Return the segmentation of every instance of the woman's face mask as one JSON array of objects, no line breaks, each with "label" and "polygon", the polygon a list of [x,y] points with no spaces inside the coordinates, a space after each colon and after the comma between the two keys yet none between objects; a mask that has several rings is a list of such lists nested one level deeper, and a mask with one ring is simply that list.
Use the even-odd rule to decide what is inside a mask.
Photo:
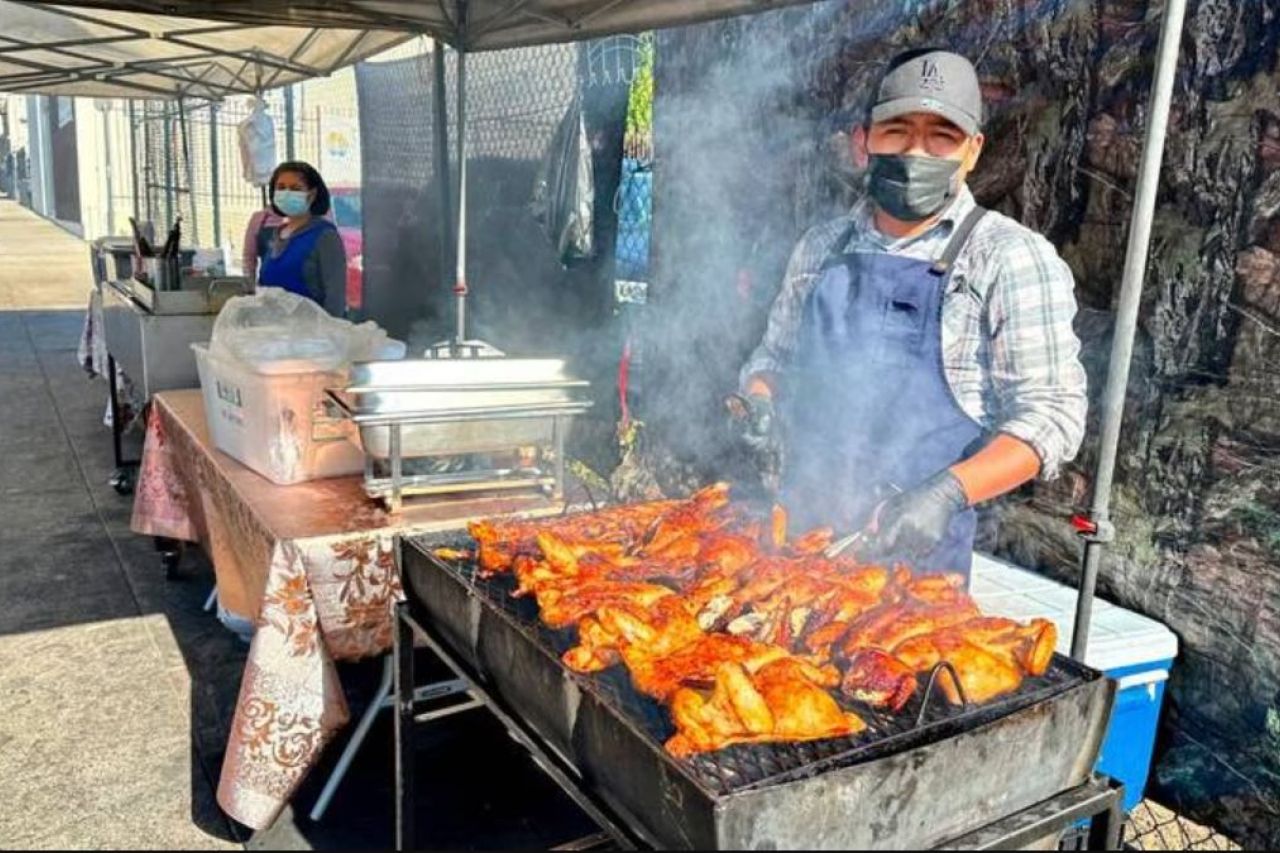
[{"label": "woman's face mask", "polygon": [[279,189],[274,193],[274,203],[286,216],[293,217],[302,215],[309,211],[311,204],[310,194],[308,191]]}]

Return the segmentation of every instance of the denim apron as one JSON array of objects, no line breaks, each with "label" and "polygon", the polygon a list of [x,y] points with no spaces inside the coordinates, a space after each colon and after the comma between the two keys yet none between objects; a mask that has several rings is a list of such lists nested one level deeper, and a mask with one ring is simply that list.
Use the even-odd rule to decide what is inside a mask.
[{"label": "denim apron", "polygon": [[[802,526],[830,525],[845,533],[866,527],[880,503],[897,490],[910,490],[978,449],[985,430],[958,405],[943,369],[942,310],[955,259],[985,211],[979,207],[957,226],[942,256],[934,262],[878,253],[840,254],[854,233],[852,227],[841,236],[806,303],[797,341],[795,372],[782,407],[787,433],[787,466],[783,482],[784,503]],[[940,545],[925,558],[905,561],[913,571],[970,573],[977,514],[971,509],[957,515]]]}]

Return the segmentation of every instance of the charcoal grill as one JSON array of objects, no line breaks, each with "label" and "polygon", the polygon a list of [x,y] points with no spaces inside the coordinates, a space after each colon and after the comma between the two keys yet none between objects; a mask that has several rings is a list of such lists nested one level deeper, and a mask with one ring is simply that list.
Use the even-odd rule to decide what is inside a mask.
[{"label": "charcoal grill", "polygon": [[536,602],[510,597],[515,581],[508,574],[484,581],[469,563],[446,562],[433,554],[435,548],[468,546],[454,536],[405,541],[402,564],[408,611],[437,647],[509,713],[530,738],[545,746],[564,776],[590,794],[599,821],[615,820],[639,842],[657,847],[711,849],[768,848],[854,849],[932,847],[966,835],[1089,783],[1114,698],[1114,685],[1098,673],[1059,655],[1043,678],[1029,679],[1018,693],[984,706],[956,710],[938,699],[919,698],[901,714],[889,715],[850,705],[869,725],[861,735],[803,743],[736,746],[685,760],[674,759],[661,746],[675,730],[665,707],[633,690],[622,666],[589,677],[564,668],[559,656],[574,643],[574,632],[549,630],[538,618]]}]

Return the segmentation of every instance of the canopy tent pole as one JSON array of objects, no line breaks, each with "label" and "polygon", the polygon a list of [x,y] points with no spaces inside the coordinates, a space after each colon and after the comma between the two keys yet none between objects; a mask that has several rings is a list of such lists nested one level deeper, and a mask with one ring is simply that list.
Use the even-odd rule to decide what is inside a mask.
[{"label": "canopy tent pole", "polygon": [[1149,106],[1145,140],[1139,171],[1106,385],[1103,398],[1101,443],[1089,514],[1080,524],[1085,540],[1071,654],[1083,663],[1087,648],[1093,602],[1103,546],[1115,537],[1109,511],[1121,428],[1123,420],[1138,314],[1142,295],[1163,154],[1187,0],[1166,0]]},{"label": "canopy tent pole", "polygon": [[452,201],[447,110],[445,43],[440,40],[433,40],[433,62],[434,74],[433,87],[434,109],[434,167],[438,188],[440,235],[439,283],[442,287],[451,275],[450,253],[453,246],[453,205]]},{"label": "canopy tent pole", "polygon": [[173,151],[173,116],[168,104],[162,105],[163,119],[163,128],[165,199],[166,229],[174,221],[176,203],[174,183],[176,179]]},{"label": "canopy tent pole", "polygon": [[457,222],[456,277],[453,290],[456,300],[455,354],[459,355],[466,340],[466,303],[468,292],[466,277],[467,156],[466,147],[466,102],[467,94],[466,31],[468,7],[468,0],[457,0],[457,25],[460,36],[457,54],[457,108],[457,155],[459,174],[459,196]]},{"label": "canopy tent pole", "polygon": [[193,165],[191,159],[188,120],[185,97],[178,98],[179,126],[186,178],[188,202],[190,206],[189,238],[194,246],[197,241],[198,232]]},{"label": "canopy tent pole", "polygon": [[141,201],[137,133],[138,129],[134,99],[129,99],[128,104],[128,118],[130,130],[130,147],[131,181],[133,212],[134,221],[141,219]]}]

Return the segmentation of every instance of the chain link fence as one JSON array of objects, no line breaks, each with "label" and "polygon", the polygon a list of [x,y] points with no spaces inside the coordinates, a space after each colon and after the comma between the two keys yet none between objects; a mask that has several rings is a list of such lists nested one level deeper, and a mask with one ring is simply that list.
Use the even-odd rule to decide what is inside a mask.
[{"label": "chain link fence", "polygon": [[1124,841],[1126,848],[1148,851],[1183,850],[1208,851],[1227,851],[1242,850],[1241,846],[1217,830],[1200,824],[1150,800],[1144,800],[1131,813],[1125,828]]},{"label": "chain link fence", "polygon": [[[111,156],[107,227],[111,233],[128,233],[128,216],[154,223],[158,239],[162,239],[177,216],[182,215],[183,241],[202,247],[226,247],[232,269],[239,269],[245,226],[254,212],[265,206],[265,190],[244,180],[237,127],[250,115],[254,99],[240,96],[220,103],[142,101],[109,103],[106,137]],[[314,86],[307,84],[264,92],[262,97],[275,128],[277,159],[305,159],[317,167],[342,198],[334,203],[339,226],[359,233],[360,175],[358,120],[354,75],[349,72]]]}]

